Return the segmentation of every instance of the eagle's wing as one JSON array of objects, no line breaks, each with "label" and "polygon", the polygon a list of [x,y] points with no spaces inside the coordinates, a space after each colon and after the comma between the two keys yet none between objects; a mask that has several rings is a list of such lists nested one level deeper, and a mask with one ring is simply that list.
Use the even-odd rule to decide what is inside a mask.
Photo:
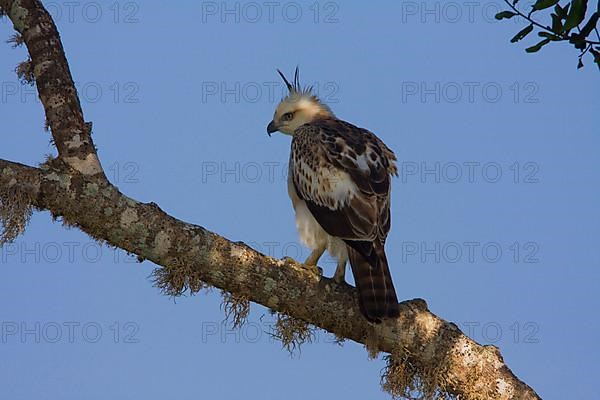
[{"label": "eagle's wing", "polygon": [[331,235],[350,241],[377,241],[384,242],[390,229],[389,201],[390,197],[390,174],[396,172],[394,153],[382,141],[369,131],[337,119],[323,119],[301,126],[295,133],[292,143],[291,170],[293,182],[299,197],[306,201],[309,208],[324,230]]},{"label": "eagle's wing", "polygon": [[395,157],[392,151],[372,133],[337,119],[323,119],[302,126],[295,131],[292,146],[290,170],[294,187],[299,197],[304,200],[308,208],[316,220],[329,235],[343,239],[347,246],[351,266],[359,296],[360,309],[367,319],[376,322],[397,316],[399,312],[398,303],[384,249],[385,240],[390,229],[390,174],[396,174]]}]

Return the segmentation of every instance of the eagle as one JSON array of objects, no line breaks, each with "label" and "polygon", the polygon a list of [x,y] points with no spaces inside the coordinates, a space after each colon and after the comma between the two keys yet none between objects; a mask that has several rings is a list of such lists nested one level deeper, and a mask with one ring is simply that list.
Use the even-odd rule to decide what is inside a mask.
[{"label": "eagle", "polygon": [[296,226],[301,241],[312,250],[304,264],[315,268],[325,249],[337,260],[337,266],[333,279],[339,284],[345,282],[346,265],[349,259],[358,295],[359,308],[367,320],[378,323],[387,318],[396,318],[399,313],[399,306],[384,248],[391,223],[390,208],[391,176],[397,176],[396,155],[373,133],[336,117],[330,108],[315,95],[311,87],[300,87],[298,67],[295,69],[293,83],[289,82],[281,71],[277,70],[287,87],[288,93],[277,106],[272,120],[267,127],[268,136],[277,131],[292,136],[288,175],[288,193],[295,211]]}]

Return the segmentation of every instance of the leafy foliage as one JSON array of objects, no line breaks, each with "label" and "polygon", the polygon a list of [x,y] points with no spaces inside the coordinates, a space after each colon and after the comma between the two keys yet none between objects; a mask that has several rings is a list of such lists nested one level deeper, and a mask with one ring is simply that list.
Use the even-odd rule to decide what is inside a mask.
[{"label": "leafy foliage", "polygon": [[[600,35],[597,26],[600,15],[600,0],[598,0],[596,9],[591,12],[588,6],[588,0],[572,0],[561,6],[558,0],[536,0],[527,14],[518,9],[518,0],[504,0],[511,10],[503,11],[496,14],[495,18],[499,20],[510,19],[517,16],[526,20],[530,23],[510,39],[511,43],[515,43],[525,38],[537,27],[539,29],[538,35],[542,40],[524,50],[528,53],[536,53],[544,46],[552,42],[558,42],[565,41],[571,44],[579,51],[577,68],[584,67],[583,60],[584,54],[589,54],[600,69]],[[537,17],[539,12],[551,8],[549,24],[546,25],[533,17]],[[589,14],[586,22],[586,14]]]}]

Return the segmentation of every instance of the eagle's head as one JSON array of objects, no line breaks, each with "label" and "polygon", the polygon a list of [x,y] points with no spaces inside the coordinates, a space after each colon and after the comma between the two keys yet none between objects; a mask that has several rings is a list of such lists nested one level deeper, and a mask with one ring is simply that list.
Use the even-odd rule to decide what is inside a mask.
[{"label": "eagle's head", "polygon": [[317,119],[335,117],[328,106],[321,102],[319,98],[312,93],[312,87],[301,88],[299,81],[298,66],[295,71],[293,85],[288,81],[281,71],[277,71],[284,81],[289,91],[286,97],[282,99],[275,111],[273,119],[267,126],[267,133],[270,135],[274,132],[278,131],[285,134],[293,135],[295,130],[302,125],[309,123]]}]

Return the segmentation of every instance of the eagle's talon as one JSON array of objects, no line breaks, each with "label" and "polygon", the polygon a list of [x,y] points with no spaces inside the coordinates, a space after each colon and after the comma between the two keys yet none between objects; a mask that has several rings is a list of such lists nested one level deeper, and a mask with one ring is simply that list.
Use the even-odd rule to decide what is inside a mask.
[{"label": "eagle's talon", "polygon": [[322,268],[317,266],[318,265],[310,265],[304,264],[305,267],[312,272],[317,275],[322,276],[323,274],[323,270]]},{"label": "eagle's talon", "polygon": [[346,283],[345,281],[345,277],[346,276],[342,275],[341,276],[336,273],[332,278],[336,284],[341,285]]},{"label": "eagle's talon", "polygon": [[308,258],[305,260],[304,265],[308,266],[309,267],[313,267],[318,269],[321,271],[320,273],[322,276],[322,270],[317,265],[317,263],[324,252],[325,250],[325,246],[320,246],[312,251]]},{"label": "eagle's talon", "polygon": [[333,279],[338,285],[340,285],[344,283],[346,283],[345,280],[346,261],[344,260],[340,260],[342,261],[339,261],[334,274]]}]

